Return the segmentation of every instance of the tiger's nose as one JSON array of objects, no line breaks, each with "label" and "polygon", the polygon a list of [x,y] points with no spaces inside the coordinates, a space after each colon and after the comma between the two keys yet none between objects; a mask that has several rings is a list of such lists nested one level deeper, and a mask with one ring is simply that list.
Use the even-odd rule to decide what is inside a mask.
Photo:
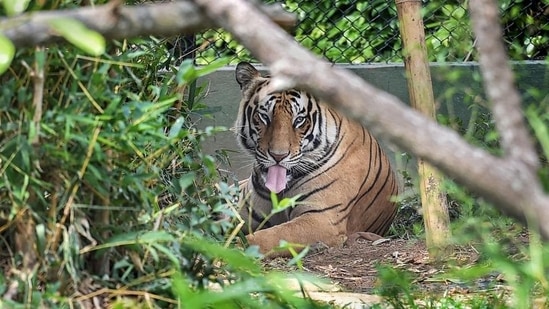
[{"label": "tiger's nose", "polygon": [[289,151],[288,151],[284,153],[277,152],[269,150],[270,151],[268,151],[272,158],[278,163],[288,156],[289,155]]}]

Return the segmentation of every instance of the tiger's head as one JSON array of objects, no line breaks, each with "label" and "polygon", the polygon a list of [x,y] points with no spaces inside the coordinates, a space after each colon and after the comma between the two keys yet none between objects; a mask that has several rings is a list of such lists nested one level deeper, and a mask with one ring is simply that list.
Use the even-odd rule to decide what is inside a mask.
[{"label": "tiger's head", "polygon": [[236,79],[242,89],[242,98],[236,123],[236,129],[240,145],[256,158],[255,171],[258,175],[264,187],[273,192],[278,193],[291,186],[293,182],[308,174],[326,161],[329,154],[334,151],[333,141],[337,140],[338,131],[330,120],[335,116],[324,105],[320,105],[313,96],[304,91],[293,89],[277,93],[270,92],[269,87],[270,78],[262,76],[253,66],[246,62],[242,62],[237,65],[236,72]]}]

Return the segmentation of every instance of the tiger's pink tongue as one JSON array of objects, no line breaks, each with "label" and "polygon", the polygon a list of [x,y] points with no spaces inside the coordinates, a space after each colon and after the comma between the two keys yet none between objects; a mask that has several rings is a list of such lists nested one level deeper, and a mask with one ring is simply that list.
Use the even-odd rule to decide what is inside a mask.
[{"label": "tiger's pink tongue", "polygon": [[267,173],[266,181],[265,186],[273,192],[278,193],[284,189],[285,189],[287,183],[286,176],[286,168],[279,165],[274,165],[269,167]]}]

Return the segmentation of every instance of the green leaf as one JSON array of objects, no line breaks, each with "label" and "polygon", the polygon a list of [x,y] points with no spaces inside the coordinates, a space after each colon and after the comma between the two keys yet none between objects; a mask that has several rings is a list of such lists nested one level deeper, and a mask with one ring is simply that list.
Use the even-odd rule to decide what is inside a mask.
[{"label": "green leaf", "polygon": [[[288,263],[288,265],[292,265],[295,264],[302,270],[303,266],[302,260],[308,252],[310,247],[295,243],[291,243],[284,240],[280,240],[279,245],[278,247],[274,248],[274,251],[280,252],[281,251],[289,251],[292,257],[292,258]],[[298,254],[297,248],[301,250]]]},{"label": "green leaf", "polygon": [[181,64],[177,72],[176,79],[177,83],[181,85],[181,84],[185,84],[190,83],[197,78],[197,74],[195,66],[193,64],[193,60],[189,59],[185,59]]},{"label": "green leaf", "polygon": [[[174,274],[172,284],[172,288],[180,301],[185,304],[185,308],[278,308],[278,306],[265,306],[260,297],[249,297],[253,294],[258,293],[267,293],[288,303],[288,308],[313,308],[309,299],[297,296],[295,291],[288,289],[288,279],[290,278],[287,274],[275,272],[271,272],[261,277],[254,277],[243,280],[230,285],[223,286],[222,291],[204,290],[192,291],[189,287],[189,282],[179,273]],[[301,284],[311,284],[322,283],[322,281],[309,275],[296,273],[291,276],[295,280]]]},{"label": "green leaf", "polygon": [[194,172],[188,172],[181,177],[178,182],[180,188],[178,188],[182,191],[186,190],[186,189],[194,183],[196,175]]},{"label": "green leaf", "polygon": [[183,241],[195,251],[200,252],[207,256],[218,258],[223,260],[233,268],[250,273],[257,274],[261,271],[261,268],[254,260],[247,256],[240,250],[229,248],[225,248],[222,246],[202,238],[192,238],[188,237]]},{"label": "green leaf", "polygon": [[271,193],[271,200],[273,208],[272,209],[271,214],[273,214],[286,210],[287,208],[291,208],[295,206],[300,196],[301,195],[297,195],[291,198],[285,198],[281,200],[278,200],[276,193],[272,192]]},{"label": "green leaf", "polygon": [[202,66],[196,69],[196,74],[199,78],[200,77],[207,75],[225,66],[230,62],[230,58],[223,58],[216,60],[209,64],[204,66]]},{"label": "green leaf", "polygon": [[204,66],[198,67],[194,66],[193,60],[189,59],[183,61],[179,67],[176,77],[177,84],[187,84],[192,82],[198,78],[209,74],[228,64],[231,60],[228,58],[221,58],[210,63]]},{"label": "green leaf", "polygon": [[184,123],[185,119],[184,117],[179,117],[173,124],[170,129],[168,136],[169,140],[178,136]]},{"label": "green leaf", "polygon": [[179,268],[179,264],[180,262],[178,258],[173,252],[170,248],[167,247],[160,244],[152,244],[152,246],[162,253],[172,262],[174,267]]},{"label": "green leaf", "polygon": [[192,298],[193,294],[192,290],[190,288],[190,282],[185,278],[184,278],[180,272],[175,272],[172,278],[172,289],[175,295],[177,295],[177,296],[181,303],[183,303],[187,301]]},{"label": "green leaf", "polygon": [[30,1],[31,0],[2,0],[3,6],[8,16],[18,15],[26,10]]},{"label": "green leaf", "polygon": [[530,124],[539,143],[540,144],[545,156],[549,158],[549,132],[548,128],[539,115],[534,106],[530,106],[526,111],[526,117]]},{"label": "green leaf", "polygon": [[41,49],[37,49],[35,53],[35,62],[38,69],[39,70],[43,72],[46,59],[46,55],[47,51],[46,49],[40,48]]},{"label": "green leaf", "polygon": [[276,209],[280,208],[279,207],[278,205],[279,205],[278,195],[275,192],[271,191],[270,195],[271,203],[273,207],[273,209],[271,213],[275,213]]},{"label": "green leaf", "polygon": [[43,224],[37,224],[36,227],[36,232],[37,240],[36,238],[37,249],[41,252],[45,252],[46,248],[47,238],[46,236],[47,230],[46,226]]},{"label": "green leaf", "polygon": [[145,233],[144,233],[138,237],[138,243],[149,243],[168,242],[172,242],[176,240],[173,236],[173,235],[165,231],[149,231]]},{"label": "green leaf", "polygon": [[9,67],[10,66],[15,54],[15,47],[11,41],[6,37],[4,35],[0,34],[0,74],[1,74],[6,71]]},{"label": "green leaf", "polygon": [[51,27],[60,35],[64,37],[67,41],[91,55],[96,56],[103,54],[105,51],[106,45],[104,37],[97,32],[89,29],[81,22],[73,19],[65,18],[59,18],[49,22]]},{"label": "green leaf", "polygon": [[121,234],[115,235],[105,242],[105,243],[83,251],[82,253],[108,248],[128,245],[143,244],[152,244],[162,242],[171,242],[176,240],[171,234],[165,231],[149,231],[144,233],[142,232],[132,232]]},{"label": "green leaf", "polygon": [[[299,269],[303,269],[303,260],[305,256],[306,256],[310,249],[310,247],[308,246],[304,248],[298,253],[296,252],[294,248],[296,246],[291,246],[290,245],[289,250],[292,255],[292,259],[288,262],[288,265],[292,265],[296,264]],[[302,247],[300,246],[299,246],[297,247]]]}]

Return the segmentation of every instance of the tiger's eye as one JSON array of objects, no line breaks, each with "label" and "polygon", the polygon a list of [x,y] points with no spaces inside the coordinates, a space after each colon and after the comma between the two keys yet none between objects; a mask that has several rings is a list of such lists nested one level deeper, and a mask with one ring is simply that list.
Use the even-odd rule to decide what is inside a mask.
[{"label": "tiger's eye", "polygon": [[268,116],[266,114],[259,113],[255,115],[258,115],[259,119],[266,125],[268,125],[270,121]]},{"label": "tiger's eye", "polygon": [[307,117],[302,116],[298,116],[294,121],[294,127],[297,128],[298,128],[304,125],[307,119],[305,118]]}]

